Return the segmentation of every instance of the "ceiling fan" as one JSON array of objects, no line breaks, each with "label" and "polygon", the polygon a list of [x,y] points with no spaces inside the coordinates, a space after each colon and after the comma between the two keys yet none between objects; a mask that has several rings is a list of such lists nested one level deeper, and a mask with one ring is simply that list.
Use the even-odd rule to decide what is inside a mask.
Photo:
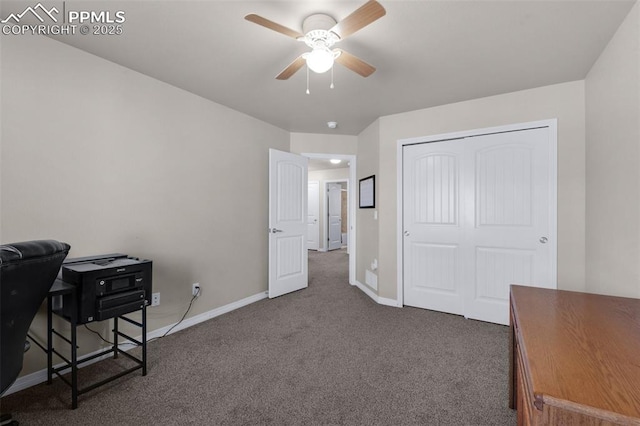
[{"label": "ceiling fan", "polygon": [[375,71],[375,67],[339,48],[331,49],[333,45],[375,21],[386,14],[385,9],[375,0],[370,0],[340,22],[325,14],[314,14],[307,17],[302,24],[303,33],[296,31],[255,14],[250,14],[244,17],[249,21],[303,42],[313,50],[304,53],[298,57],[275,77],[280,80],[287,80],[307,63],[308,68],[317,73],[322,73],[332,69],[334,61],[364,77],[368,77]]}]

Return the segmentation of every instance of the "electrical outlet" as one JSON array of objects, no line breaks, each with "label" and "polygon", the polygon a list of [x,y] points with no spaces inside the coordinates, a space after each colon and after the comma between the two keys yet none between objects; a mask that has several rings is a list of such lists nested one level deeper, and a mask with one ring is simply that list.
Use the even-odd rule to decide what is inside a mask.
[{"label": "electrical outlet", "polygon": [[160,305],[160,293],[158,292],[156,293],[152,293],[152,301],[151,306],[156,306]]},{"label": "electrical outlet", "polygon": [[201,288],[199,283],[193,283],[192,286],[192,296],[196,297],[200,296],[201,290]]}]

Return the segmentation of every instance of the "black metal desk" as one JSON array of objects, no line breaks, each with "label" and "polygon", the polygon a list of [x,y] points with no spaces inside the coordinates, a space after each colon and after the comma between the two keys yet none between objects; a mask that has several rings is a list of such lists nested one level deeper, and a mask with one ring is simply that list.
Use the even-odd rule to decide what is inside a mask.
[{"label": "black metal desk", "polygon": [[[139,369],[142,369],[142,375],[146,376],[147,356],[146,349],[147,344],[146,303],[142,302],[141,308],[142,314],[142,321],[138,322],[121,315],[114,317],[113,334],[113,343],[112,347],[87,357],[78,360],[77,351],[77,312],[76,287],[57,278],[48,295],[47,322],[47,346],[46,351],[48,359],[47,378],[47,383],[51,384],[54,373],[65,383],[71,387],[72,393],[72,409],[78,408],[78,396]],[[115,360],[121,354],[135,362],[135,366],[107,378],[78,390],[78,365],[103,356],[112,353]],[[119,318],[142,329],[142,342],[127,335],[118,330],[118,322]],[[122,337],[142,347],[142,359],[138,358],[120,349],[118,345],[118,337]],[[71,310],[71,316],[62,315],[61,311],[56,308],[56,297],[71,294],[75,309]],[[70,339],[53,329],[53,313],[69,322],[71,326],[71,334]],[[69,360],[53,347],[53,338],[54,334],[69,344],[71,349],[71,360]],[[61,358],[66,363],[59,367],[53,367],[53,354]],[[64,377],[62,373],[71,368],[71,381]]]}]

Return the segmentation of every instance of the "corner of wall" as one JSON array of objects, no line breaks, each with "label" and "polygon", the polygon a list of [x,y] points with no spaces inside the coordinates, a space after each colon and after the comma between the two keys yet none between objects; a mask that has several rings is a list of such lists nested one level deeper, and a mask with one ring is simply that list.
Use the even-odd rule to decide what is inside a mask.
[{"label": "corner of wall", "polygon": [[586,288],[588,292],[640,298],[640,97],[640,4],[636,3],[590,70],[585,80],[586,198]]}]

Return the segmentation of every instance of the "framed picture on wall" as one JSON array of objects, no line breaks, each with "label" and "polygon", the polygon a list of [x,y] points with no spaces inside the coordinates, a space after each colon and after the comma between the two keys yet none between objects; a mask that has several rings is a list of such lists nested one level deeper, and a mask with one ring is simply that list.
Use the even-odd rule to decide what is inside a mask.
[{"label": "framed picture on wall", "polygon": [[359,208],[375,208],[375,175],[373,175],[359,180]]}]

